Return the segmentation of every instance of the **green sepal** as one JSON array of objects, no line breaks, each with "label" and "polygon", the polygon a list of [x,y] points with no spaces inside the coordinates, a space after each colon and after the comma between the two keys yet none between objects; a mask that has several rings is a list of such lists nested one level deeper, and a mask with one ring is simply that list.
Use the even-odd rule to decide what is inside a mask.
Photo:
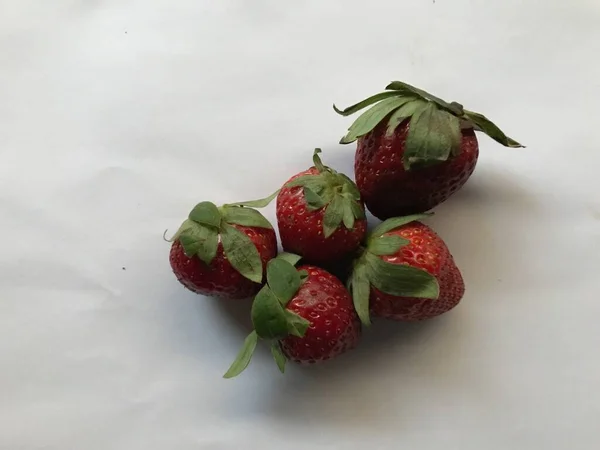
[{"label": "green sepal", "polygon": [[228,224],[223,224],[221,228],[221,239],[225,255],[233,267],[242,275],[248,279],[256,283],[261,283],[263,278],[263,268],[260,255],[256,247],[248,236],[234,227]]},{"label": "green sepal", "polygon": [[299,261],[299,256],[289,253],[282,253],[268,262],[267,269],[267,284],[261,288],[254,300],[251,313],[253,323],[260,337],[266,339],[281,338],[288,334],[303,336],[309,324],[307,320],[284,308],[287,304],[297,293],[302,283],[302,271],[298,271],[293,265]]},{"label": "green sepal", "polygon": [[412,94],[436,104],[442,108],[447,110],[458,116],[463,115],[463,106],[455,102],[449,103],[436,96],[433,95],[421,89],[400,81],[392,81],[386,88],[386,90],[394,90],[403,93],[404,95],[408,94]]},{"label": "green sepal", "polygon": [[318,195],[319,191],[325,188],[325,184],[321,175],[315,174],[309,174],[300,176],[286,183],[285,187],[290,188],[302,186],[303,187],[308,187],[315,191]]},{"label": "green sepal", "polygon": [[360,102],[355,104],[348,107],[343,110],[338,109],[335,104],[333,106],[334,110],[339,114],[343,116],[348,116],[357,112],[363,109],[368,106],[390,97],[394,97],[398,95],[396,93],[387,91],[376,94]]},{"label": "green sepal", "polygon": [[446,124],[450,137],[450,141],[451,149],[450,151],[452,156],[456,156],[460,153],[460,149],[462,140],[461,121],[458,117],[451,114],[446,111],[440,110],[438,114],[443,117],[442,122]]},{"label": "green sepal", "polygon": [[439,295],[439,284],[436,278],[427,271],[405,264],[395,264],[385,261],[381,256],[395,254],[399,248],[409,242],[398,236],[376,236],[371,238],[368,247],[356,261],[348,283],[348,288],[352,295],[354,307],[362,323],[366,325],[370,325],[369,308],[369,301],[372,286],[387,294],[402,297],[425,298],[435,300]]},{"label": "green sepal", "polygon": [[293,266],[294,266],[300,261],[302,257],[298,255],[292,253],[286,252],[280,252],[276,257],[276,259],[280,259],[286,261],[292,265]]},{"label": "green sepal", "polygon": [[361,220],[366,218],[366,213],[365,215],[364,207],[359,203],[356,201],[350,202],[350,204],[353,214],[356,219]]},{"label": "green sepal", "polygon": [[308,186],[304,186],[303,190],[305,199],[309,210],[314,211],[318,210],[327,205],[326,200],[314,191]]},{"label": "green sepal", "polygon": [[412,96],[406,97],[394,96],[383,100],[373,106],[358,117],[348,130],[348,133],[340,140],[340,144],[348,144],[365,135],[371,131],[386,117],[391,113],[406,103],[414,99]]},{"label": "green sepal", "polygon": [[344,203],[342,195],[335,195],[331,202],[327,206],[324,213],[323,218],[323,229],[325,238],[330,237],[337,229],[340,225],[343,219],[344,213]]},{"label": "green sepal", "polygon": [[258,341],[258,336],[256,331],[252,331],[246,338],[242,347],[236,358],[228,370],[223,377],[226,378],[232,378],[238,375],[246,369],[250,362]]},{"label": "green sepal", "polygon": [[294,265],[282,258],[273,258],[267,265],[267,282],[271,290],[283,306],[284,306],[294,297],[301,285],[301,277]]},{"label": "green sepal", "polygon": [[351,180],[348,176],[342,173],[337,173],[341,178],[347,182],[342,184],[342,193],[350,196],[350,197],[358,202],[361,198],[360,192],[355,182]]},{"label": "green sepal", "polygon": [[189,219],[197,223],[214,227],[219,228],[221,221],[221,215],[216,205],[211,202],[201,202],[195,206],[189,214]]},{"label": "green sepal", "polygon": [[457,102],[448,102],[430,93],[400,81],[393,81],[386,87],[386,91],[372,96],[343,110],[334,107],[337,113],[346,116],[353,114],[365,108],[370,107],[359,116],[350,127],[346,135],[339,142],[343,144],[353,142],[370,132],[383,121],[387,120],[386,136],[390,137],[403,121],[410,119],[409,133],[404,154],[404,165],[406,170],[416,167],[424,167],[446,161],[451,155],[455,156],[460,152],[462,137],[461,124],[485,133],[502,145],[515,148],[524,146],[506,135],[494,124],[482,114],[466,110]]},{"label": "green sepal", "polygon": [[276,198],[279,193],[279,189],[266,198],[255,200],[240,202],[224,205],[225,206],[240,206],[252,208],[263,208],[267,206]]},{"label": "green sepal", "polygon": [[359,190],[354,182],[347,175],[339,173],[323,164],[319,156],[321,150],[317,148],[314,152],[313,159],[314,167],[320,172],[316,174],[309,174],[300,176],[285,184],[286,188],[302,187],[307,209],[312,212],[324,208],[323,219],[323,233],[326,238],[330,237],[342,224],[349,230],[354,229],[356,220],[361,220],[366,218]]},{"label": "green sepal", "polygon": [[327,167],[323,165],[322,161],[319,155],[323,151],[319,148],[315,148],[313,154],[313,163],[315,167],[318,171],[320,173],[324,173],[328,171]]},{"label": "green sepal", "polygon": [[433,215],[433,213],[423,213],[421,214],[417,214],[400,217],[391,218],[386,220],[373,229],[373,230],[370,234],[370,238],[381,236],[386,233],[390,231],[394,230],[414,221],[419,221]]},{"label": "green sepal", "polygon": [[[403,159],[405,169],[409,170],[414,166],[424,166],[446,161],[451,154],[456,154],[460,146],[460,122],[457,117],[439,109],[436,104],[430,102],[411,117],[409,129],[405,144]],[[456,140],[457,132],[459,137],[458,142]]]},{"label": "green sepal", "polygon": [[271,223],[258,211],[249,207],[235,206],[226,205],[222,207],[222,213],[223,219],[226,223],[252,227],[256,227],[272,229]]},{"label": "green sepal", "polygon": [[189,257],[198,256],[205,264],[210,265],[216,255],[218,248],[218,229],[207,226],[204,226],[192,221],[192,225],[181,232],[178,238],[184,250],[185,254]]},{"label": "green sepal", "polygon": [[[288,336],[303,337],[310,326],[310,322],[292,311],[285,308],[287,302],[283,302],[281,298],[289,298],[288,302],[296,294],[303,280],[309,274],[304,270],[298,271],[294,267],[301,257],[293,254],[283,252],[270,261],[267,267],[267,283],[263,286],[254,299],[251,310],[251,315],[254,331],[247,337],[243,347],[233,364],[225,375],[226,379],[237,375],[247,367],[257,342],[258,338],[271,341],[271,352],[279,369],[283,373],[287,359],[281,349],[280,340]],[[296,273],[292,277],[290,268]],[[292,286],[299,286],[292,292]]]},{"label": "green sepal", "polygon": [[424,270],[405,264],[395,264],[389,263],[377,256],[367,251],[364,260],[367,268],[369,280],[371,284],[381,291],[388,294],[397,296],[433,299],[437,299],[439,295],[439,284],[436,278]]},{"label": "green sepal", "polygon": [[218,247],[218,229],[186,219],[172,238],[167,241],[172,242],[178,240],[181,244],[185,254],[190,258],[197,256],[205,263],[209,265],[216,255]]},{"label": "green sepal", "polygon": [[273,341],[271,344],[271,353],[276,363],[278,368],[282,374],[285,372],[285,366],[287,361],[286,357],[282,351],[279,341]]},{"label": "green sepal", "polygon": [[389,118],[388,123],[386,134],[388,136],[392,136],[398,126],[405,120],[411,117],[421,110],[427,106],[427,102],[422,99],[415,99],[406,103],[396,110]]},{"label": "green sepal", "polygon": [[362,323],[367,326],[371,324],[369,309],[370,287],[368,268],[364,263],[359,263],[355,266],[350,279],[350,290],[352,294],[354,307]]},{"label": "green sepal", "polygon": [[377,237],[369,240],[368,251],[378,256],[391,255],[395,254],[401,247],[409,244],[409,241],[397,235],[386,235],[384,236]]},{"label": "green sepal", "polygon": [[[170,241],[179,240],[187,257],[198,256],[205,264],[210,265],[217,253],[220,233],[225,255],[235,269],[247,278],[259,284],[262,280],[262,264],[258,251],[248,236],[227,224],[235,224],[245,226],[267,228],[272,229],[272,226],[262,214],[252,208],[235,205],[225,205],[219,208],[211,202],[204,201],[196,205]],[[264,199],[256,202],[264,202],[270,199]]]},{"label": "green sepal", "polygon": [[288,325],[288,332],[292,335],[298,337],[303,337],[310,325],[310,322],[306,319],[291,311],[286,308],[285,313]]},{"label": "green sepal", "polygon": [[259,336],[265,339],[280,339],[289,334],[302,337],[308,328],[309,322],[301,317],[285,308],[287,304],[297,293],[303,281],[301,272],[293,266],[300,259],[296,254],[282,253],[267,263],[267,283],[259,292],[255,298],[251,312],[252,321]]},{"label": "green sepal", "polygon": [[355,219],[354,212],[354,211],[351,205],[353,203],[349,202],[343,202],[343,212],[342,221],[345,227],[345,228],[350,230],[354,228]]},{"label": "green sepal", "polygon": [[288,325],[284,307],[268,285],[265,285],[256,296],[252,305],[251,314],[252,321],[255,330],[259,337],[263,339],[279,339],[285,337],[288,333]]},{"label": "green sepal", "polygon": [[465,110],[465,116],[475,125],[478,130],[483,132],[496,141],[505,146],[511,148],[524,148],[524,146],[511,138],[505,135],[505,133],[485,116],[475,112]]}]

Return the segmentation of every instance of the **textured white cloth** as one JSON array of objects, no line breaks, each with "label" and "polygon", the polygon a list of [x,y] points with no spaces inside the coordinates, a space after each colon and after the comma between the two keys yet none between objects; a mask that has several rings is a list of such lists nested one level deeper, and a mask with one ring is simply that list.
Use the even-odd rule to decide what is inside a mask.
[{"label": "textured white cloth", "polygon": [[[595,0],[406,0],[402,1],[148,0],[0,0],[0,450],[335,449],[588,450],[600,445],[599,277],[600,213],[600,141],[597,103],[600,96],[600,4]],[[187,293],[171,275],[163,230],[175,230],[196,201],[212,200],[218,203],[262,197],[273,191],[289,176],[309,166],[313,147],[322,146],[324,162],[351,175],[354,147],[336,144],[352,120],[333,113],[332,102],[344,107],[380,90],[392,79],[404,80],[487,115],[528,149],[505,149],[482,135],[479,167],[464,189],[438,209],[430,223],[448,243],[466,279],[467,294],[458,308],[437,320],[415,325],[380,323],[365,332],[360,348],[324,366],[306,369],[291,365],[281,377],[263,345],[246,372],[233,381],[221,379],[248,331],[247,310]]]}]

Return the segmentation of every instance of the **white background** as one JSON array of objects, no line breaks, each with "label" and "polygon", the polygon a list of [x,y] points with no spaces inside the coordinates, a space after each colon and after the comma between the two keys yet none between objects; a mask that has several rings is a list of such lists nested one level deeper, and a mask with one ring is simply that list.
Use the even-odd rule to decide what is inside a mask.
[{"label": "white background", "polygon": [[[364,449],[587,450],[600,446],[600,276],[600,175],[600,63],[600,3],[596,0],[398,0],[394,1],[142,0],[0,0],[0,450]],[[247,307],[233,307],[186,292],[171,274],[163,230],[175,230],[195,202],[208,199],[219,203],[261,197],[273,191],[289,176],[309,166],[313,147],[322,146],[325,163],[352,174],[354,146],[336,145],[352,119],[335,115],[330,104],[345,106],[380,90],[392,79],[407,81],[487,115],[528,149],[505,149],[483,135],[478,170],[464,189],[436,211],[430,223],[448,243],[466,279],[467,294],[457,310],[430,322],[411,326],[380,322],[365,333],[359,349],[318,368],[291,367],[282,377],[262,347],[245,374],[234,380],[221,379],[248,330]]]}]

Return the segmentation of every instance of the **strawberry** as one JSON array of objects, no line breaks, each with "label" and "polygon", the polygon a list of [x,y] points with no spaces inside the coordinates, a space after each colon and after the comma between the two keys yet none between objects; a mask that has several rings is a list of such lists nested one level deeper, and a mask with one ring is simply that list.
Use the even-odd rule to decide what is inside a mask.
[{"label": "strawberry", "polygon": [[173,271],[177,278],[185,287],[198,294],[235,299],[249,298],[256,294],[261,287],[265,264],[277,255],[277,244],[275,232],[266,218],[251,206],[260,207],[266,205],[272,198],[263,200],[226,205],[219,208],[211,202],[202,202],[195,206],[171,240],[170,263]]},{"label": "strawberry", "polygon": [[366,324],[370,323],[369,312],[374,316],[401,321],[417,321],[431,318],[446,312],[455,307],[464,295],[465,287],[461,274],[443,240],[429,227],[417,221],[426,216],[422,214],[405,217],[388,219],[374,229],[368,238],[365,251],[355,264],[350,283],[354,303],[361,320]]},{"label": "strawberry", "polygon": [[267,264],[267,283],[255,297],[251,313],[254,330],[248,335],[240,352],[224,377],[229,378],[236,376],[248,366],[259,339],[270,341],[272,354],[282,374],[288,359],[301,364],[311,364],[327,360],[354,348],[357,344],[361,333],[360,321],[353,307],[352,298],[343,284],[335,277],[323,269],[315,266],[305,265],[298,268],[294,267],[301,257],[287,253],[282,253]]},{"label": "strawberry", "polygon": [[276,216],[283,249],[302,256],[306,261],[317,263],[331,262],[343,258],[356,250],[366,234],[366,221],[363,203],[356,185],[345,175],[337,172],[323,165],[319,157],[320,149],[316,149],[313,158],[314,166],[293,176],[282,188],[277,197]]},{"label": "strawberry", "polygon": [[373,105],[354,122],[340,142],[344,145],[358,140],[355,158],[355,179],[366,206],[375,216],[383,220],[392,217],[424,212],[443,202],[464,185],[474,171],[479,153],[478,142],[474,131],[481,131],[506,147],[523,147],[519,143],[508,137],[494,124],[483,115],[465,109],[456,102],[448,103],[424,91],[399,81],[394,81],[386,87],[386,91],[368,98],[342,111],[333,105],[336,112],[346,117],[368,106]]}]

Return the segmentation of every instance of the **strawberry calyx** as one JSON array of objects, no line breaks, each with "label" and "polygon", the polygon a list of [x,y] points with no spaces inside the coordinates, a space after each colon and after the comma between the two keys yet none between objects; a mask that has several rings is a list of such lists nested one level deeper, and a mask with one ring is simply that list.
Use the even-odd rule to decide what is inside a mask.
[{"label": "strawberry calyx", "polygon": [[263,267],[259,252],[252,240],[248,236],[233,225],[272,229],[270,222],[258,211],[250,206],[260,207],[261,204],[270,202],[276,193],[269,198],[260,200],[235,204],[226,204],[219,208],[214,203],[206,201],[197,204],[191,211],[186,219],[169,242],[179,241],[183,248],[185,254],[190,258],[196,256],[206,264],[210,266],[217,253],[219,240],[222,244],[224,253],[233,268],[246,278],[257,283],[261,283],[263,278]]},{"label": "strawberry calyx", "polygon": [[231,378],[240,374],[249,364],[259,339],[270,341],[271,352],[280,371],[284,373],[287,359],[281,349],[280,340],[290,335],[303,337],[311,323],[285,307],[295,295],[308,275],[307,271],[298,271],[295,266],[301,257],[290,253],[282,253],[267,263],[267,282],[255,297],[251,311],[251,316],[254,329],[247,337],[238,355],[224,376],[224,378]]},{"label": "strawberry calyx", "polygon": [[386,121],[387,125],[386,136],[392,136],[397,127],[406,120],[410,121],[403,159],[404,169],[409,170],[414,167],[422,167],[442,162],[460,153],[461,135],[461,128],[471,128],[483,132],[502,145],[513,148],[525,147],[508,136],[492,122],[482,114],[464,109],[462,105],[456,102],[449,103],[425,91],[400,81],[394,81],[387,86],[385,91],[372,96],[360,102],[342,110],[333,105],[335,111],[340,115],[347,116],[355,113],[369,106],[374,105],[358,117],[348,130],[347,134],[340,140],[340,144],[348,144],[369,133],[379,124]]},{"label": "strawberry calyx", "polygon": [[326,238],[330,237],[342,224],[349,230],[353,229],[356,220],[360,220],[365,218],[364,208],[361,203],[360,193],[355,183],[347,176],[324,165],[319,156],[321,149],[316,148],[313,155],[313,163],[319,174],[303,175],[285,184],[286,188],[302,187],[308,211],[315,211],[325,208],[323,219],[323,231]]},{"label": "strawberry calyx", "polygon": [[385,261],[382,256],[393,255],[402,247],[409,244],[409,241],[399,236],[386,234],[407,224],[427,217],[432,214],[418,214],[410,216],[391,218],[378,225],[369,235],[367,239],[367,244],[362,253],[354,262],[352,273],[348,282],[348,288],[352,296],[355,309],[362,323],[370,326],[369,304],[370,292],[372,286],[385,293],[396,296],[437,299],[439,295],[439,285],[437,279],[426,271],[406,264],[393,264]]}]

